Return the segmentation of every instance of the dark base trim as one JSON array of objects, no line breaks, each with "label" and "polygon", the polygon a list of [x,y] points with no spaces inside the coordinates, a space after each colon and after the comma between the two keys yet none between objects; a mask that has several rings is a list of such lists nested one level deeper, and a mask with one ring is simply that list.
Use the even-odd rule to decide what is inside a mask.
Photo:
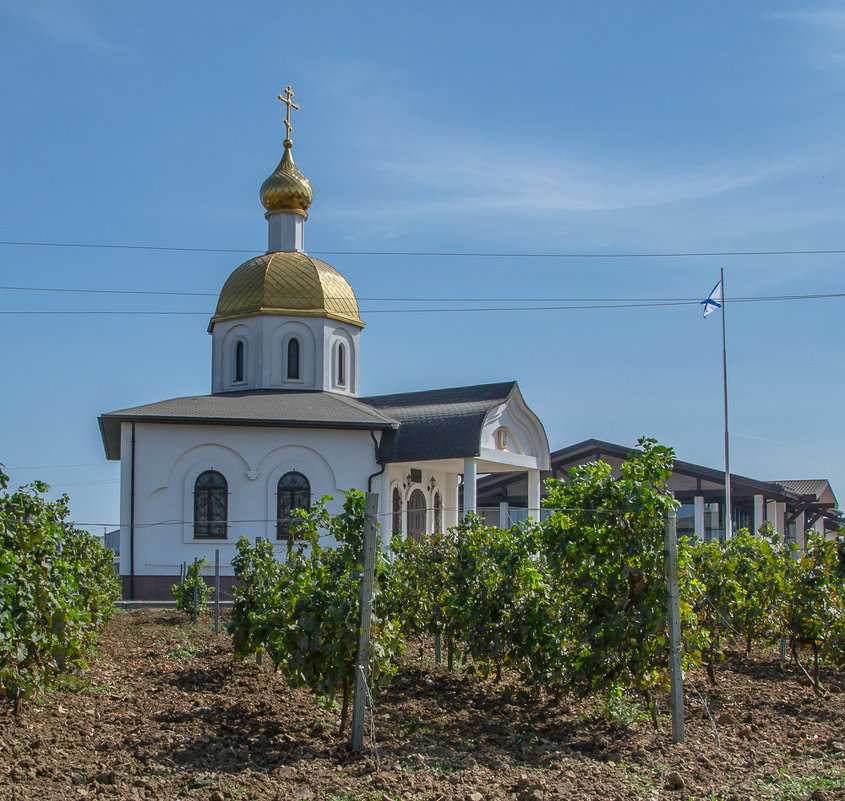
[{"label": "dark base trim", "polygon": [[[122,584],[122,600],[133,600],[170,601],[174,598],[171,591],[172,585],[179,583],[180,575],[135,575],[134,580],[134,599],[130,592],[131,578],[127,575],[121,576]],[[232,588],[236,583],[233,576],[220,576],[220,601],[230,601]],[[208,586],[214,587],[214,576],[202,576]]]}]

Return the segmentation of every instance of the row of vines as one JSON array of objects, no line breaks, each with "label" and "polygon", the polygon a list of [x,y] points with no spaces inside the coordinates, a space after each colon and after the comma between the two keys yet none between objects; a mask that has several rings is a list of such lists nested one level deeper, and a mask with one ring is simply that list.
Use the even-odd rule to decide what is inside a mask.
[{"label": "row of vines", "polygon": [[[577,695],[637,693],[657,721],[656,695],[668,687],[667,589],[664,574],[664,524],[675,503],[666,487],[673,461],[673,451],[643,438],[616,476],[600,461],[575,468],[567,482],[550,481],[547,488],[548,519],[503,530],[487,527],[472,516],[455,528],[422,541],[393,540],[390,557],[379,555],[368,684],[375,691],[393,672],[404,639],[435,635],[471,669],[500,678],[504,670],[518,676],[531,691]],[[797,661],[808,648],[814,658],[817,691],[819,660],[845,665],[845,541],[809,537],[805,551],[799,551],[770,529],[754,534],[743,531],[726,543],[679,542],[680,587],[684,667],[703,665],[714,682],[727,646],[788,642]],[[344,729],[357,650],[364,496],[352,491],[340,516],[330,517],[322,503],[302,515],[284,561],[275,559],[269,542],[239,541],[234,606],[229,624],[237,657],[266,652],[292,685],[307,686],[320,696],[342,695]],[[339,547],[322,548],[320,533],[330,533]]]},{"label": "row of vines", "polygon": [[49,488],[43,482],[34,482],[13,492],[7,490],[9,480],[0,466],[0,691],[19,711],[22,702],[48,687],[64,672],[85,667],[85,659],[95,646],[99,635],[112,615],[115,600],[119,597],[119,583],[112,566],[112,554],[86,531],[77,528],[68,521],[67,496],[49,502],[43,497]]}]

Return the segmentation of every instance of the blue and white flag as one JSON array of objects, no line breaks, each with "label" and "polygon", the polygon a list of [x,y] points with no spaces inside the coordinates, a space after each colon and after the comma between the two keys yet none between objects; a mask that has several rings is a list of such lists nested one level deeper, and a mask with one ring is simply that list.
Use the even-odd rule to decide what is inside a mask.
[{"label": "blue and white flag", "polygon": [[720,280],[713,289],[707,299],[700,302],[704,306],[703,315],[705,318],[710,314],[718,309],[722,307],[722,282]]}]

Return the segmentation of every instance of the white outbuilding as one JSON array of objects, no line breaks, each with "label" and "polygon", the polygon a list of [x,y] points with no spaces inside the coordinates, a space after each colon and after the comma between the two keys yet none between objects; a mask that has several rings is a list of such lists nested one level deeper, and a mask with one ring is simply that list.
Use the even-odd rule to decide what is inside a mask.
[{"label": "white outbuilding", "polygon": [[121,460],[120,565],[125,597],[139,599],[167,598],[183,564],[220,554],[223,592],[232,586],[231,562],[238,537],[271,539],[282,553],[290,531],[291,509],[306,507],[324,495],[332,495],[331,511],[338,511],[348,489],[377,492],[383,542],[397,534],[418,537],[456,524],[462,514],[475,509],[476,476],[487,473],[523,471],[527,474],[529,515],[540,516],[540,471],[549,469],[549,445],[542,425],[513,382],[364,397],[359,392],[361,320],[355,293],[340,272],[304,251],[304,226],[313,196],[311,185],[294,164],[289,119],[292,94],[288,86],[287,134],[282,160],[259,192],[269,226],[268,252],[239,265],[224,284],[208,329],[212,337],[212,378],[210,395],[177,398],[103,414],[99,422],[107,459]]}]

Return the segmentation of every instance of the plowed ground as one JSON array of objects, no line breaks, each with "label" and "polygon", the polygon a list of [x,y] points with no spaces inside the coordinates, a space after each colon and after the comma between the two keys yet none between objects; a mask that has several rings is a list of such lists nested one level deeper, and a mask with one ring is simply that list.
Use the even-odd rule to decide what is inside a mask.
[{"label": "plowed ground", "polygon": [[[845,799],[845,692],[832,692],[820,699],[799,681],[805,674],[797,667],[779,664],[776,653],[734,654],[721,664],[715,688],[698,671],[686,676],[686,745],[673,745],[667,708],[656,733],[636,704],[535,700],[518,685],[498,685],[459,667],[454,673],[433,663],[430,649],[409,648],[393,683],[376,701],[375,739],[360,756],[348,753],[338,732],[339,711],[334,703],[288,687],[269,666],[233,660],[229,636],[214,636],[209,619],[192,628],[177,612],[147,610],[116,615],[102,639],[100,657],[83,678],[68,681],[15,718],[4,705],[0,710],[0,798],[27,801],[95,799],[175,799],[280,801],[437,799],[544,801],[573,798],[582,801],[622,799]],[[845,686],[845,673],[825,668],[821,679],[828,689]]]}]

